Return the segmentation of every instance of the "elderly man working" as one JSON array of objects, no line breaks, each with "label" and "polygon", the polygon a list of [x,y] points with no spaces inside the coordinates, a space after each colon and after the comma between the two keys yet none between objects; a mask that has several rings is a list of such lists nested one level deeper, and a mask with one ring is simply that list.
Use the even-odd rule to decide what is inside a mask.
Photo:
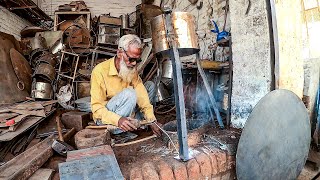
[{"label": "elderly man working", "polygon": [[[93,69],[91,77],[91,106],[93,114],[93,117],[97,125],[108,124],[119,127],[111,133],[117,134],[128,131],[132,131],[137,129],[136,125],[137,119],[140,120],[144,119],[151,122],[156,120],[150,100],[153,101],[155,97],[155,86],[153,82],[147,81],[144,85],[138,74],[136,67],[137,63],[139,63],[142,50],[141,40],[135,35],[125,35],[120,38],[118,46],[117,55],[114,57],[99,64]],[[150,125],[155,134],[160,135],[160,129],[154,124]],[[130,118],[133,112],[137,112],[135,118]],[[137,104],[139,109],[135,109]]]}]

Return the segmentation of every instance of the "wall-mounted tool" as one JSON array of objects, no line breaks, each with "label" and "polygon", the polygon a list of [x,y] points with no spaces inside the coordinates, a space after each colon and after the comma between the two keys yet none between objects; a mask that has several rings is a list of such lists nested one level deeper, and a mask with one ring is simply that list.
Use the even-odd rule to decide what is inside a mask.
[{"label": "wall-mounted tool", "polygon": [[224,30],[220,32],[219,28],[216,22],[212,19],[211,20],[211,21],[215,27],[215,29],[213,29],[210,31],[217,34],[216,42],[219,42],[223,40],[229,40],[230,33]]}]

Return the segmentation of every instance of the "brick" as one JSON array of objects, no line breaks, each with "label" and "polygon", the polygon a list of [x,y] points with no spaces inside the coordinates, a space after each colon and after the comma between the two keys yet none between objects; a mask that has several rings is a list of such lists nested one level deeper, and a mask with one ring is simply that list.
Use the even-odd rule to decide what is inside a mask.
[{"label": "brick", "polygon": [[188,179],[188,175],[186,167],[184,163],[177,161],[173,160],[172,163],[173,170],[174,174],[176,180],[184,180]]},{"label": "brick", "polygon": [[201,172],[200,174],[200,169],[199,165],[195,159],[192,159],[187,162],[187,166],[188,178],[192,180],[197,180],[202,179]]},{"label": "brick", "polygon": [[202,153],[198,155],[197,154],[196,159],[197,163],[199,164],[200,170],[201,173],[204,178],[207,179],[211,178],[212,167],[211,166],[211,161],[209,157],[204,153]]},{"label": "brick", "polygon": [[215,153],[217,160],[217,161],[219,172],[225,172],[227,169],[227,157],[225,152],[223,151],[217,151],[213,152]]},{"label": "brick", "polygon": [[141,168],[135,167],[136,168],[132,168],[130,172],[130,180],[143,180],[142,171],[141,173]]},{"label": "brick", "polygon": [[143,169],[142,174],[144,179],[147,180],[159,180],[159,176],[153,164],[151,163],[144,163],[142,166],[142,171]]},{"label": "brick", "polygon": [[235,156],[231,156],[227,155],[227,170],[234,169],[235,167],[236,160]]},{"label": "brick", "polygon": [[172,169],[172,167],[164,161],[162,160],[158,162],[158,166],[156,167],[158,167],[159,177],[160,180],[174,180],[174,175]]},{"label": "brick", "polygon": [[209,158],[211,162],[211,169],[212,167],[211,172],[212,176],[214,176],[218,174],[219,174],[218,164],[217,163],[217,159],[214,153],[209,152],[208,150],[203,148],[202,150]]}]

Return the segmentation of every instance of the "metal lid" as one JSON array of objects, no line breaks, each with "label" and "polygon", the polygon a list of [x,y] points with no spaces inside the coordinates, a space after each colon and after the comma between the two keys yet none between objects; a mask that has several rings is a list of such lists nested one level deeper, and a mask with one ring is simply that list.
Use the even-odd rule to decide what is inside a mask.
[{"label": "metal lid", "polygon": [[309,149],[311,137],[311,129],[307,111],[303,103],[293,92],[286,90],[276,90],[269,93],[258,102],[247,121],[243,130],[239,143],[237,152],[236,163],[237,178],[241,180],[244,179],[296,179],[300,173],[306,161]]}]

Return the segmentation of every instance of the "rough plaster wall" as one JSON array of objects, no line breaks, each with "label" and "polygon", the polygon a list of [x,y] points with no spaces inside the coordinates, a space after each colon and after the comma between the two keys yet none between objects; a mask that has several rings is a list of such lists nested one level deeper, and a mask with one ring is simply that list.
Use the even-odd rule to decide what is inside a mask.
[{"label": "rough plaster wall", "polygon": [[305,27],[302,23],[302,11],[301,0],[282,0],[276,0],[276,11],[278,31],[279,43],[279,57],[278,68],[275,73],[278,73],[277,84],[279,89],[287,89],[292,91],[302,98],[303,94],[304,72],[303,67],[302,48],[302,28]]},{"label": "rough plaster wall", "polygon": [[[224,24],[225,12],[223,8],[226,4],[226,0],[199,0],[196,5],[192,5],[188,0],[174,0],[176,1],[168,0],[163,0],[163,4],[168,5],[173,8],[174,11],[183,11],[190,12],[194,16],[196,21],[195,24],[199,36],[200,54],[200,58],[205,59],[214,59],[218,61],[226,61],[226,55],[229,54],[229,48],[224,48],[218,47],[217,52],[215,57],[213,57],[213,51],[212,46],[216,41],[216,34],[212,33],[210,30],[215,28],[209,20],[212,19],[217,22],[217,23],[221,32]],[[228,12],[226,23],[225,30],[230,32],[230,16]],[[160,0],[156,0],[153,4],[160,6]],[[204,2],[202,8],[198,10],[196,6],[200,7],[200,2]],[[183,58],[184,60],[193,59],[194,55],[189,57]]]},{"label": "rough plaster wall", "polygon": [[320,58],[311,58],[313,59],[308,59],[304,60],[304,90],[303,95],[309,97],[309,102],[307,105],[310,117],[312,119],[314,118],[315,106],[317,94],[319,86],[320,70]]},{"label": "rough plaster wall", "polygon": [[0,6],[0,31],[3,32],[13,35],[17,40],[21,40],[20,31],[27,26],[32,26],[30,25],[32,24],[27,21],[12,13],[6,9],[4,7]]},{"label": "rough plaster wall", "polygon": [[243,128],[244,125],[253,108],[261,98],[269,92],[271,87],[271,65],[269,31],[267,17],[266,4],[265,0],[261,0],[251,1],[251,7],[249,12],[246,16],[245,14],[248,4],[248,0],[234,0],[230,2],[230,10],[232,42],[233,64],[233,83],[231,107],[231,123],[233,127],[239,128]]},{"label": "rough plaster wall", "polygon": [[[90,10],[91,12],[92,17],[97,16],[101,14],[106,14],[111,13],[112,16],[120,16],[121,14],[134,12],[136,8],[135,9],[136,5],[141,4],[141,0],[107,0],[109,1],[103,0],[84,0],[84,1]],[[72,1],[70,0],[41,0],[40,6],[43,11],[51,17],[53,17],[55,9],[56,10],[58,10],[58,5],[68,4]]]}]

